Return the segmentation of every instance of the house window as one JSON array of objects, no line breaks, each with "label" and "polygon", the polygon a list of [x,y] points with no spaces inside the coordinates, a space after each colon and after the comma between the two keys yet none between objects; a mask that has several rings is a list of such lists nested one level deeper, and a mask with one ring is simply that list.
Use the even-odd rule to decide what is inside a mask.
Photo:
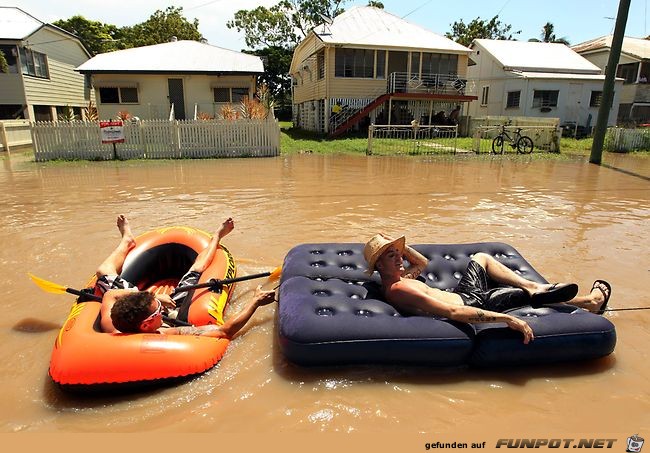
[{"label": "house window", "polygon": [[421,53],[419,52],[412,52],[411,55],[411,76],[414,77],[419,77],[420,69],[420,57]]},{"label": "house window", "polygon": [[49,73],[47,61],[47,57],[45,54],[22,47],[19,49],[22,72],[23,74],[43,78],[49,78]]},{"label": "house window", "polygon": [[99,87],[100,102],[103,104],[134,104],[138,103],[138,95],[137,88],[133,87]]},{"label": "house window", "polygon": [[376,50],[376,79],[384,79],[385,77],[386,51],[382,50]]},{"label": "house window", "polygon": [[374,71],[374,50],[354,49],[336,49],[335,60],[335,77],[372,78]]},{"label": "house window", "polygon": [[521,91],[519,90],[517,91],[511,91],[507,93],[507,97],[506,108],[519,108],[520,104],[520,99]]},{"label": "house window", "polygon": [[249,92],[248,88],[225,88],[222,87],[218,88],[213,88],[213,98],[215,103],[238,103],[249,96]]},{"label": "house window", "polygon": [[17,58],[18,52],[16,46],[6,45],[0,45],[0,51],[4,55],[7,65],[8,73],[18,73],[18,69]]},{"label": "house window", "polygon": [[325,54],[324,50],[322,50],[317,53],[317,77],[319,80],[324,78],[325,74]]},{"label": "house window", "polygon": [[591,94],[589,107],[598,107],[601,105],[602,97],[602,91],[592,91]]},{"label": "house window", "polygon": [[624,79],[624,84],[628,84],[636,82],[638,70],[638,63],[631,63],[627,64],[622,64],[618,66],[616,76]]},{"label": "house window", "polygon": [[422,74],[457,74],[458,56],[454,54],[446,54],[426,53],[422,53]]},{"label": "house window", "polygon": [[553,107],[557,107],[558,96],[559,94],[559,90],[534,90],[532,107],[535,108]]},{"label": "house window", "polygon": [[489,86],[484,86],[482,87],[481,104],[482,106],[486,106],[488,104],[489,94]]}]

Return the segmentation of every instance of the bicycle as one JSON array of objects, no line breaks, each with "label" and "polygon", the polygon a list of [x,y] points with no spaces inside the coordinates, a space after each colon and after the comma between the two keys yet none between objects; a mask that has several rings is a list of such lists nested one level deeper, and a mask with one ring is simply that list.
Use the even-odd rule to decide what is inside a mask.
[{"label": "bicycle", "polygon": [[533,151],[533,142],[531,138],[521,134],[521,128],[516,129],[512,137],[510,135],[506,129],[506,125],[501,125],[501,132],[493,139],[492,146],[492,154],[503,154],[504,150],[504,143],[507,141],[511,148],[516,149],[517,153],[528,154]]}]

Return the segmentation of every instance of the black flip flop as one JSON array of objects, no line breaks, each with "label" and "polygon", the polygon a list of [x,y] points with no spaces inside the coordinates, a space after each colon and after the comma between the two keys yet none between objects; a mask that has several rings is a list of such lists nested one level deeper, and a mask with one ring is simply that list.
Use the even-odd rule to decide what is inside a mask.
[{"label": "black flip flop", "polygon": [[544,305],[569,301],[577,295],[578,291],[578,285],[574,283],[556,283],[544,291],[536,293],[531,296],[531,305],[535,308]]},{"label": "black flip flop", "polygon": [[[600,290],[604,297],[604,301],[601,306],[597,312],[597,314],[602,315],[605,311],[607,307],[608,302],[611,296],[612,290],[611,285],[607,281],[601,280],[595,280],[591,290],[596,289]],[[605,286],[608,291],[607,295],[604,290],[598,286],[599,283]]]}]

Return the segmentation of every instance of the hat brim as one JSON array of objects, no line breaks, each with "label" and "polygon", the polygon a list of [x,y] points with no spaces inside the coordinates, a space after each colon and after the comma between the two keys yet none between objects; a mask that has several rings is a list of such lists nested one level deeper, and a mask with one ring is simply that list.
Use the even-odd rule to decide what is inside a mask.
[{"label": "hat brim", "polygon": [[375,266],[376,262],[387,249],[394,245],[396,246],[400,253],[402,253],[405,247],[405,236],[401,236],[391,241],[388,242],[375,251],[371,257],[368,263],[368,269],[364,272],[369,276],[373,274],[375,270]]}]

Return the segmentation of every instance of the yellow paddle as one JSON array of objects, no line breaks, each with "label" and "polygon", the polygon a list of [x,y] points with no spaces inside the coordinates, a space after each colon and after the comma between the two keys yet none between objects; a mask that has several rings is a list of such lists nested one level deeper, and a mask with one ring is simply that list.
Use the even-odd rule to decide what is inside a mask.
[{"label": "yellow paddle", "polygon": [[38,277],[30,273],[27,274],[33,282],[40,288],[44,291],[49,293],[58,294],[63,294],[67,293],[79,296],[83,296],[90,300],[98,301],[102,301],[102,298],[93,294],[88,293],[51,282]]}]

